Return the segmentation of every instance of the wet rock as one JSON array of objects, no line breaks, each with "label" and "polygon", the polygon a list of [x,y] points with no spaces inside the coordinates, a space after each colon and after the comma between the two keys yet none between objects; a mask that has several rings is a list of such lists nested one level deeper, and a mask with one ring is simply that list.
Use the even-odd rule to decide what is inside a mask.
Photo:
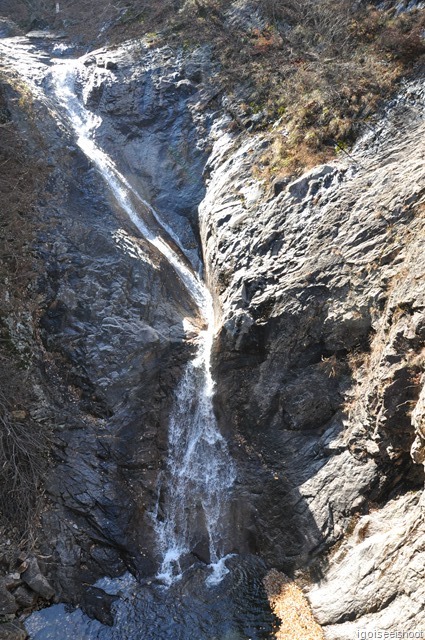
[{"label": "wet rock", "polygon": [[12,37],[21,34],[22,32],[14,22],[8,18],[0,17],[0,38]]},{"label": "wet rock", "polygon": [[31,30],[25,34],[27,38],[36,41],[42,41],[54,40],[58,39],[59,35],[49,30],[47,23],[41,20],[34,20],[31,25]]},{"label": "wet rock", "polygon": [[210,561],[210,554],[208,542],[207,540],[203,540],[196,544],[192,551],[193,556],[194,556],[202,562],[208,564]]},{"label": "wet rock", "polygon": [[[205,163],[208,131],[211,125],[210,117],[197,108],[198,90],[192,81],[198,71],[200,76],[207,78],[211,65],[209,47],[200,48],[190,54],[189,59],[177,59],[167,46],[144,54],[143,65],[134,65],[134,56],[138,56],[137,47],[130,45],[127,50],[102,52],[96,55],[99,67],[87,66],[87,75],[80,79],[85,86],[85,94],[91,96],[89,106],[96,109],[102,117],[102,122],[96,133],[98,141],[116,160],[119,167],[144,196],[176,234],[186,253],[197,269],[201,265],[197,237],[197,206],[204,193],[202,174]],[[114,70],[113,75],[105,70],[105,65]]]},{"label": "wet rock", "polygon": [[114,575],[119,575],[123,574],[126,568],[116,549],[105,547],[98,545],[93,545],[90,551],[90,555],[93,561],[99,566],[100,570],[103,574],[110,572]]},{"label": "wet rock", "polygon": [[[97,58],[96,56],[96,65],[99,67],[104,68],[108,70],[115,70],[118,68],[118,64],[114,60],[98,56]],[[90,66],[87,63],[86,66]]]},{"label": "wet rock", "polygon": [[96,56],[92,55],[89,55],[83,58],[83,64],[87,67],[91,66],[92,65],[96,65],[97,59],[96,61]]},{"label": "wet rock", "polygon": [[118,64],[112,60],[106,60],[104,65],[107,70],[114,70],[118,69]]},{"label": "wet rock", "polygon": [[104,624],[110,626],[112,626],[114,622],[114,617],[111,608],[113,604],[117,599],[117,596],[107,594],[106,592],[101,589],[95,587],[91,587],[84,592],[81,602],[81,607],[89,616],[98,620]]}]

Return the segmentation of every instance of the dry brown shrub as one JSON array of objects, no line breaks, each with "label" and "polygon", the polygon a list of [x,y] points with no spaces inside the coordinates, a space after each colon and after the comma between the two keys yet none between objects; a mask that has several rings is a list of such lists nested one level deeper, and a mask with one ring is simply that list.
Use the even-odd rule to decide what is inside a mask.
[{"label": "dry brown shrub", "polygon": [[324,635],[321,628],[314,618],[308,602],[299,587],[282,573],[272,568],[268,573],[263,581],[272,610],[281,622],[275,636],[277,640],[324,640]]},{"label": "dry brown shrub", "polygon": [[6,356],[0,337],[0,364],[1,377],[0,398],[0,482],[2,489],[0,493],[0,522],[17,527],[23,537],[30,531],[38,503],[45,473],[47,467],[50,447],[50,433],[47,427],[43,427],[32,420],[28,411],[28,406],[34,403],[35,399],[31,393],[31,381],[29,373],[16,367],[16,358]]},{"label": "dry brown shrub", "polygon": [[[274,71],[265,59],[261,72],[251,74],[256,80],[256,92],[269,119],[281,118],[281,126],[270,137],[280,137],[283,130],[285,134],[278,145],[272,144],[268,153],[262,158],[263,177],[270,179],[277,174],[281,175],[299,172],[348,147],[353,143],[364,124],[379,107],[382,101],[396,90],[398,80],[412,69],[413,65],[425,51],[425,41],[423,37],[425,14],[424,10],[398,16],[364,5],[354,9],[355,5],[344,0],[315,2],[311,0],[280,2],[276,0],[258,0],[258,4],[263,6],[281,33],[283,44],[280,55],[269,56],[278,72],[280,83],[268,82]],[[284,64],[279,64],[279,58],[287,60]]]},{"label": "dry brown shrub", "polygon": [[390,25],[380,36],[377,44],[381,50],[386,52],[394,58],[399,60],[406,64],[416,61],[419,57],[425,53],[425,40],[423,34],[425,24],[422,18],[419,23],[406,30],[405,28],[400,28],[400,25]]},{"label": "dry brown shrub", "polygon": [[49,453],[50,430],[31,419],[29,408],[37,403],[32,388],[33,384],[32,355],[24,344],[17,344],[12,327],[25,317],[28,321],[36,311],[36,282],[38,271],[32,250],[35,234],[33,215],[33,207],[38,185],[44,175],[42,170],[29,161],[24,142],[20,139],[14,126],[5,96],[4,88],[0,82],[0,196],[2,204],[0,222],[0,279],[2,283],[0,303],[0,486],[0,523],[15,527],[24,535],[29,531],[37,504]]}]

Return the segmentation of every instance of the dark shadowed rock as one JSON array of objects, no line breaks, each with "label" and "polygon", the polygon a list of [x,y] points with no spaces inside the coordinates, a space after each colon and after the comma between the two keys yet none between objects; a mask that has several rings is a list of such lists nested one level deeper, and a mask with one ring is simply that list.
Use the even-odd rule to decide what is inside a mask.
[{"label": "dark shadowed rock", "polygon": [[15,622],[11,622],[0,624],[0,640],[25,640],[29,637],[22,623],[17,621]]},{"label": "dark shadowed rock", "polygon": [[282,178],[277,178],[273,183],[273,192],[274,196],[276,196],[283,192],[286,188],[291,180],[291,178],[289,177],[280,177]]},{"label": "dark shadowed rock", "polygon": [[36,558],[30,557],[24,563],[28,566],[21,575],[22,580],[37,594],[49,601],[54,596],[55,592],[54,590],[47,580],[42,574]]},{"label": "dark shadowed rock", "polygon": [[21,34],[22,32],[14,22],[8,18],[0,17],[0,38],[12,37]]},{"label": "dark shadowed rock", "polygon": [[13,595],[3,587],[0,587],[0,616],[6,616],[4,615],[14,614],[17,610],[19,608]]},{"label": "dark shadowed rock", "polygon": [[38,595],[35,591],[24,586],[20,586],[12,593],[20,609],[31,609],[35,604],[38,598]]},{"label": "dark shadowed rock", "polygon": [[84,592],[81,602],[81,607],[89,616],[98,620],[104,624],[109,626],[113,625],[114,617],[111,608],[113,603],[117,600],[117,596],[110,595],[101,589],[95,587],[91,587]]}]

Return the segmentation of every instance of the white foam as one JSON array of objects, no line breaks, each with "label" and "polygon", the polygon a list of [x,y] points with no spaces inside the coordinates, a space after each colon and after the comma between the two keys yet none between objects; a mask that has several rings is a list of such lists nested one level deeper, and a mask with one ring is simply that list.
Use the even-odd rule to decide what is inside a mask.
[{"label": "white foam", "polygon": [[[91,90],[100,80],[96,72],[91,78],[92,85],[84,87],[82,101],[77,96],[75,90],[76,78],[84,79],[87,72],[81,62],[71,60],[55,65],[51,72],[54,89],[59,104],[65,113],[76,134],[78,146],[94,164],[108,185],[119,205],[147,241],[158,249],[177,274],[203,315],[206,328],[199,333],[196,356],[187,364],[182,380],[177,388],[169,423],[169,448],[166,468],[158,492],[162,500],[152,515],[158,539],[158,550],[163,559],[157,578],[168,586],[182,576],[181,558],[190,553],[199,540],[199,532],[203,529],[208,542],[210,560],[213,572],[208,579],[210,584],[216,584],[227,572],[223,553],[229,490],[235,480],[235,469],[228,452],[227,445],[218,428],[213,409],[214,382],[211,373],[211,356],[214,334],[214,310],[211,295],[204,284],[183,258],[184,250],[173,230],[163,223],[156,211],[143,199],[120,172],[113,161],[94,141],[94,135],[102,121],[85,107]],[[166,239],[168,235],[179,249],[174,249]]]}]

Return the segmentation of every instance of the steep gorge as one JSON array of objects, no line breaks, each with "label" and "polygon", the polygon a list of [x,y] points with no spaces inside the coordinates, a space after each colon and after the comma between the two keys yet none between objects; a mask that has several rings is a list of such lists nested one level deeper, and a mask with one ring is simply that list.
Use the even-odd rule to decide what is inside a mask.
[{"label": "steep gorge", "polygon": [[[420,69],[346,157],[312,170],[273,193],[252,173],[268,143],[267,134],[236,134],[217,94],[208,47],[176,55],[173,50],[139,42],[112,50],[102,49],[84,57],[78,88],[88,108],[103,119],[94,135],[132,186],[165,218],[195,265],[201,265],[203,247],[206,277],[214,296],[218,324],[213,356],[216,418],[237,466],[229,551],[254,555],[302,582],[327,638],[353,638],[360,629],[422,629],[424,532],[421,511],[424,451],[423,414],[423,158],[424,96]],[[47,102],[17,82],[10,55],[32,46],[29,41],[9,41],[1,47],[11,83],[9,109],[27,141],[28,154],[50,169],[37,209],[42,221],[34,246],[45,266],[38,282],[37,312],[24,322],[15,311],[8,315],[9,335],[18,350],[29,349],[38,372],[37,399],[27,408],[32,421],[54,427],[53,458],[34,556],[53,589],[39,595],[77,604],[106,624],[111,622],[111,596],[93,584],[103,575],[119,576],[128,568],[142,578],[151,578],[158,566],[151,516],[157,497],[158,475],[167,454],[167,433],[174,392],[194,351],[193,338],[202,323],[193,300],[163,256],[143,239],[107,192],[101,178],[75,144],[74,136]],[[35,59],[43,66],[57,43],[35,40]],[[25,586],[25,568],[7,591]],[[151,601],[147,586],[142,587],[141,606]],[[255,629],[252,637],[272,637],[270,631]],[[154,637],[167,638],[177,631],[165,628]],[[7,581],[16,569],[12,552]],[[33,61],[29,68],[37,80],[39,67]]]}]

